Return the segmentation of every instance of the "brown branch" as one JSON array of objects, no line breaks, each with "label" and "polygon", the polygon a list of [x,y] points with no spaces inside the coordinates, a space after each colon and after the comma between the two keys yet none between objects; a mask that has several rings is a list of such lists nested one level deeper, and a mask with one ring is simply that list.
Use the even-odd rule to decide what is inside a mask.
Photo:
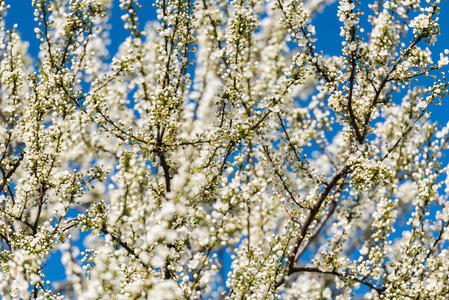
[{"label": "brown branch", "polygon": [[[299,260],[304,253],[308,248],[310,245],[317,237],[326,224],[327,222],[333,214],[337,205],[337,199],[333,198],[329,206],[329,209],[327,214],[320,222],[312,234],[308,239],[304,245],[298,249],[298,256],[297,254],[298,260]],[[340,192],[344,184],[340,184],[337,188],[337,192]]]},{"label": "brown branch", "polygon": [[163,170],[165,183],[166,188],[166,192],[170,192],[171,190],[171,183],[170,168],[166,160],[165,156],[165,152],[159,149],[156,152],[160,160],[160,163]]},{"label": "brown branch", "polygon": [[340,273],[334,270],[335,271],[324,271],[317,268],[311,267],[296,267],[292,269],[292,273],[307,272],[312,273],[316,273],[329,275],[333,275],[338,277],[341,279],[345,279],[355,281],[364,285],[375,291],[379,294],[382,294],[385,289],[377,287],[373,284],[362,279],[358,278],[357,278],[355,274],[347,273]]},{"label": "brown branch", "polygon": [[48,188],[46,184],[44,183],[43,183],[39,192],[39,198],[38,211],[35,219],[33,223],[32,228],[33,235],[35,235],[37,232],[39,221],[42,210],[44,203],[44,197],[46,192]]},{"label": "brown branch", "polygon": [[[348,96],[348,102],[347,106],[349,113],[349,118],[350,124],[353,129],[355,132],[357,141],[361,144],[363,143],[363,138],[360,132],[356,121],[358,119],[357,118],[354,113],[352,105],[354,85],[355,80],[356,68],[356,63],[355,54],[351,53],[350,61],[351,67],[351,71],[349,80],[350,86]],[[351,42],[355,42],[355,33],[356,31],[354,25],[351,29]]]},{"label": "brown branch", "polygon": [[385,160],[398,146],[414,128],[418,120],[420,120],[424,114],[427,110],[427,109],[430,104],[429,102],[426,106],[420,113],[416,118],[412,124],[408,126],[408,127],[401,135],[398,139],[393,145],[393,146],[388,149],[386,154],[381,158],[381,162]]},{"label": "brown branch", "polygon": [[[427,31],[423,31],[420,35],[415,38],[407,48],[407,49],[403,51],[391,67],[387,73],[385,77],[380,84],[373,99],[371,103],[368,111],[366,115],[365,114],[364,126],[363,130],[362,137],[365,138],[368,130],[368,126],[371,120],[372,112],[375,106],[378,102],[378,98],[379,98],[382,91],[390,80],[390,77],[404,58],[409,55],[413,48],[427,35]],[[436,11],[436,7],[434,7],[432,13],[433,16]]]},{"label": "brown branch", "polygon": [[[303,241],[306,237],[309,228],[315,219],[327,197],[333,189],[337,184],[340,179],[346,177],[350,170],[348,166],[344,166],[332,176],[326,185],[324,190],[320,195],[318,200],[311,210],[310,210],[309,214],[301,227],[300,232],[294,246],[293,250],[288,258],[288,266],[287,275],[292,274],[296,262],[300,253],[299,250]],[[283,284],[287,277],[283,277],[276,283],[276,288]]]}]

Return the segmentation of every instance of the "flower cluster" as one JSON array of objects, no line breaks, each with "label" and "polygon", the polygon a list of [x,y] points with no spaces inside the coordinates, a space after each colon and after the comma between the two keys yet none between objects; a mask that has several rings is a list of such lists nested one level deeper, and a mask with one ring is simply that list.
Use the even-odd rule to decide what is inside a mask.
[{"label": "flower cluster", "polygon": [[[110,37],[108,22],[114,0],[32,0],[39,54],[33,59],[20,35],[20,25],[7,29],[5,20],[8,6],[0,0],[0,296],[9,299],[348,299],[357,293],[371,299],[446,299],[449,292],[449,181],[447,159],[449,125],[442,127],[430,117],[430,109],[443,103],[449,92],[445,69],[449,63],[448,50],[437,54],[433,47],[439,33],[440,1],[397,0],[364,2],[355,0],[341,0],[333,7],[340,26],[341,49],[336,56],[323,53],[315,43],[322,33],[315,24],[317,12],[330,1],[320,0],[196,0],[155,0],[156,19],[146,23],[139,12],[146,1],[120,0],[124,28],[129,33],[116,53],[110,53],[106,45]],[[46,280],[55,257],[59,257],[66,273],[59,283]]]}]

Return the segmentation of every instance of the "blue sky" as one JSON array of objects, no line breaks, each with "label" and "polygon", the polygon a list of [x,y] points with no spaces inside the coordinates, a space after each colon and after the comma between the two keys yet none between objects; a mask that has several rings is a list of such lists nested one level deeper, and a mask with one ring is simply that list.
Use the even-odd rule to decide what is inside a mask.
[{"label": "blue sky", "polygon": [[[316,27],[317,37],[316,48],[330,55],[337,55],[341,53],[341,39],[339,35],[341,24],[336,16],[337,6],[337,2],[325,8],[323,12],[319,13],[313,23]],[[18,28],[23,40],[29,41],[29,52],[32,57],[36,59],[39,46],[35,38],[34,29],[35,25],[33,13],[34,9],[31,5],[31,0],[6,0],[11,6],[8,12],[7,20],[7,26],[11,26],[17,22]],[[116,0],[112,9],[110,25],[111,25],[109,50],[112,55],[115,53],[118,47],[129,33],[123,28],[123,24],[120,18],[123,13],[118,6],[118,1]],[[442,1],[440,18],[441,36],[433,49],[436,54],[449,46],[449,1]],[[47,272],[47,278],[50,280],[59,280],[65,278],[63,266],[59,263],[60,253],[54,253],[49,261]],[[431,107],[432,119],[439,121],[442,125],[447,123],[449,119],[449,103],[443,101],[442,107]],[[141,17],[142,22],[141,26],[144,26],[145,21],[155,19],[155,10],[152,6],[150,0],[141,0],[144,4],[142,10],[138,13]],[[361,2],[367,3],[363,0]]]}]

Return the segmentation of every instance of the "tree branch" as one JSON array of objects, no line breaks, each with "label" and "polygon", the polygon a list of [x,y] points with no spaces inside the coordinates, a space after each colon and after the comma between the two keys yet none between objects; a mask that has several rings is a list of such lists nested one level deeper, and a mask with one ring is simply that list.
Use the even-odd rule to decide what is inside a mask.
[{"label": "tree branch", "polygon": [[380,288],[371,283],[359,278],[357,278],[355,274],[345,273],[340,273],[336,271],[324,271],[317,268],[311,267],[294,267],[296,268],[292,268],[292,274],[295,273],[303,272],[316,273],[329,275],[333,275],[338,277],[341,279],[345,279],[355,281],[364,285],[376,291],[379,295],[383,293],[384,289],[385,288]]}]

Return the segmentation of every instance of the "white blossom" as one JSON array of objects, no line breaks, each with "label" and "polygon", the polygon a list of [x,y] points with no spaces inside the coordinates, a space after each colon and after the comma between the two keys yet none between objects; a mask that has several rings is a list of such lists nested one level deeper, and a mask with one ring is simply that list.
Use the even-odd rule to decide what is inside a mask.
[{"label": "white blossom", "polygon": [[[364,2],[355,0],[340,0],[334,11],[341,24],[337,55],[328,55],[315,42],[323,37],[317,15],[331,0],[236,1],[187,0],[119,1],[123,26],[129,32],[116,53],[108,53],[109,40],[115,38],[108,25],[114,0],[33,0],[36,38],[40,49],[36,60],[28,52],[28,44],[20,39],[20,24],[9,29],[5,21],[8,6],[0,0],[0,296],[6,299],[349,299],[356,295],[371,299],[446,299],[448,294],[449,182],[447,159],[449,124],[440,124],[429,114],[447,98],[449,84],[446,77],[449,50],[438,53],[433,45],[439,34],[440,1],[401,0]],[[47,280],[55,253],[60,253],[65,275],[61,282]],[[154,5],[157,18],[144,24],[139,8]]]}]

